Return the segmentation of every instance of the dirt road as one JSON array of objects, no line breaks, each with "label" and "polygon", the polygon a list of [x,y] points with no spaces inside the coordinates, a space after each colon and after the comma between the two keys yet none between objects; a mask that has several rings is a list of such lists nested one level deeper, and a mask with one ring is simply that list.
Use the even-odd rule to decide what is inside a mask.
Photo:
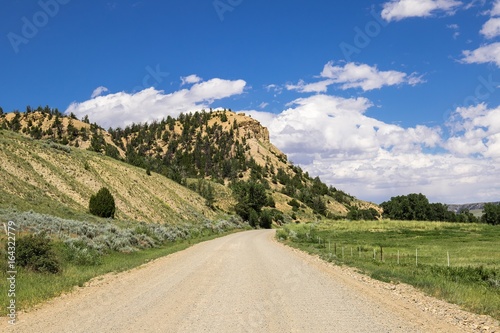
[{"label": "dirt road", "polygon": [[18,323],[13,327],[8,327],[5,322],[0,325],[0,330],[8,329],[13,332],[185,332],[460,332],[457,328],[395,299],[388,293],[381,293],[310,256],[305,255],[273,241],[274,231],[260,230],[238,233],[196,245],[186,250],[155,261],[131,271],[105,277],[69,295],[50,301],[39,309],[20,315]]}]

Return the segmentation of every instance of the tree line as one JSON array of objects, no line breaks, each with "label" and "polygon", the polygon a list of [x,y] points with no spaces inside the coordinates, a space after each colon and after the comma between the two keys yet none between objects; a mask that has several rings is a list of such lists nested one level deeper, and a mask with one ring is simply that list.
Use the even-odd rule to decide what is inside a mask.
[{"label": "tree line", "polygon": [[480,220],[467,210],[464,210],[457,213],[448,210],[448,206],[441,203],[430,203],[426,196],[420,193],[419,194],[413,193],[412,194],[393,197],[389,200],[380,204],[384,211],[383,216],[390,219],[411,221],[415,220],[420,221],[431,221],[454,222],[479,222]]}]

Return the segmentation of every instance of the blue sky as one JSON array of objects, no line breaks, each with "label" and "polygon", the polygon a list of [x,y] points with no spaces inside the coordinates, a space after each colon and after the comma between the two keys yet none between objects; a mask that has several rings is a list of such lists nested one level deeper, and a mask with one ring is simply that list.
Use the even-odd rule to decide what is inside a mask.
[{"label": "blue sky", "polygon": [[499,172],[500,158],[500,1],[446,0],[322,1],[202,0],[172,1],[92,1],[64,0],[16,1],[4,1],[0,17],[0,84],[0,105],[5,111],[24,110],[26,105],[48,105],[81,117],[85,116],[105,127],[116,127],[210,107],[222,107],[250,114],[269,128],[272,142],[289,155],[292,161],[327,182],[364,199],[381,202],[395,195],[422,192],[433,201],[456,203],[500,200]]}]

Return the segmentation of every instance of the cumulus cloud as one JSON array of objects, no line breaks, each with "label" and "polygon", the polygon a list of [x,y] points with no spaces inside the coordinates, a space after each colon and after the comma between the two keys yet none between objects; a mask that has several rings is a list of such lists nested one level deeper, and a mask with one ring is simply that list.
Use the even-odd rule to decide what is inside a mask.
[{"label": "cumulus cloud", "polygon": [[392,124],[387,124],[365,114],[372,104],[367,98],[344,98],[320,94],[305,98],[299,98],[290,103],[287,109],[278,114],[245,110],[269,129],[272,143],[289,155],[290,159],[313,175],[318,175],[327,183],[348,191],[360,198],[380,202],[386,200],[391,196],[419,192],[426,194],[431,200],[452,203],[463,203],[472,200],[493,200],[500,195],[500,189],[492,189],[490,185],[496,183],[500,172],[495,166],[500,158],[500,111],[487,109],[484,105],[477,108],[458,109],[451,121],[455,127],[455,134],[448,139],[444,139],[443,129],[436,127],[418,126],[407,128]]},{"label": "cumulus cloud", "polygon": [[488,12],[491,17],[483,26],[480,32],[482,35],[489,39],[495,38],[496,37],[500,35],[500,18],[497,16],[500,16],[500,0],[496,0],[493,5],[493,8]]},{"label": "cumulus cloud", "polygon": [[[466,50],[462,52],[463,54],[462,62],[470,64],[474,63],[478,64],[487,63],[493,63],[500,67],[500,43],[498,42],[483,45],[474,50]],[[493,5],[493,8],[487,12],[491,17],[482,27],[480,32],[485,38],[490,39],[500,36],[500,13],[500,0],[496,0]]]},{"label": "cumulus cloud", "polygon": [[109,91],[108,88],[104,87],[105,86],[101,86],[95,89],[94,90],[91,96],[91,98],[94,98],[99,96],[103,94],[104,92],[108,92]]},{"label": "cumulus cloud", "polygon": [[484,201],[495,201],[500,195],[500,189],[491,185],[497,183],[500,172],[491,161],[484,159],[480,160],[468,157],[461,157],[450,154],[429,154],[422,152],[401,152],[395,153],[385,150],[381,150],[370,159],[359,159],[353,160],[334,158],[319,158],[304,167],[311,174],[319,175],[321,179],[333,184],[338,188],[345,189],[360,198],[377,202],[386,201],[392,196],[413,193],[424,193],[432,202],[461,203]]},{"label": "cumulus cloud", "polygon": [[334,65],[334,61],[330,61],[324,67],[320,75],[323,80],[311,83],[307,83],[303,80],[299,80],[298,84],[286,84],[286,90],[293,90],[304,93],[326,93],[329,86],[336,84],[343,90],[354,88],[360,88],[365,91],[379,89],[385,86],[390,86],[403,84],[416,85],[425,82],[422,76],[415,73],[409,75],[406,73],[392,70],[388,71],[381,71],[375,66],[370,66],[366,64],[360,64],[349,62],[342,66]]},{"label": "cumulus cloud", "polygon": [[363,89],[365,91],[382,88],[384,86],[390,86],[404,84],[416,85],[425,81],[419,76],[415,73],[409,75],[403,72],[396,71],[392,70],[388,71],[381,71],[375,66],[370,66],[366,64],[347,63],[343,66],[337,66],[332,62],[330,62],[325,65],[321,74],[321,77],[329,79],[334,83],[340,84],[342,89],[359,88]]},{"label": "cumulus cloud", "polygon": [[194,74],[184,77],[181,77],[181,86],[183,86],[187,84],[194,84],[199,82],[202,81],[202,78]]},{"label": "cumulus cloud", "polygon": [[428,17],[433,15],[437,12],[443,12],[447,14],[452,14],[458,7],[463,4],[459,1],[451,0],[392,0],[383,4],[383,9],[381,15],[386,21],[397,21],[411,17]]},{"label": "cumulus cloud", "polygon": [[495,63],[500,68],[500,42],[496,42],[494,43],[485,45],[478,48],[474,50],[467,50],[463,51],[463,56],[462,62],[470,64],[475,63],[481,64],[482,63]]},{"label": "cumulus cloud", "polygon": [[489,14],[492,16],[500,16],[500,0],[495,0],[493,7]]},{"label": "cumulus cloud", "polygon": [[479,155],[486,158],[500,159],[500,106],[494,109],[490,109],[483,103],[476,106],[457,108],[447,125],[450,127],[453,134],[444,145],[448,150],[456,155]]},{"label": "cumulus cloud", "polygon": [[217,78],[202,82],[196,83],[192,87],[167,94],[152,87],[132,94],[122,92],[100,96],[84,102],[79,103],[75,102],[71,104],[65,112],[72,113],[81,118],[87,115],[94,122],[105,128],[112,127],[124,127],[133,123],[147,122],[162,119],[169,115],[176,116],[183,112],[189,112],[209,107],[214,101],[241,94],[246,86],[246,82],[242,80],[225,80]]},{"label": "cumulus cloud", "polygon": [[483,26],[480,32],[484,36],[489,39],[496,37],[500,35],[500,18],[496,17],[488,20]]},{"label": "cumulus cloud", "polygon": [[306,98],[299,98],[290,103],[288,108],[274,118],[269,125],[269,129],[273,134],[277,145],[296,157],[305,156],[315,154],[320,146],[321,155],[343,157],[350,156],[369,157],[381,148],[391,150],[421,150],[422,146],[435,147],[439,141],[440,137],[436,129],[420,126],[414,128],[404,129],[396,125],[388,124],[367,116],[363,113],[373,105],[368,99],[362,97],[354,98],[345,98],[320,94]]}]

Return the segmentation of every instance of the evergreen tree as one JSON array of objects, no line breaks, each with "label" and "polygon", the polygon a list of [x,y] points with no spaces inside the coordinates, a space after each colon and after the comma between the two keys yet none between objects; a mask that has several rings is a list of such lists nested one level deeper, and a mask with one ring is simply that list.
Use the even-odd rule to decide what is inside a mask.
[{"label": "evergreen tree", "polygon": [[[235,207],[236,213],[242,217],[245,220],[252,222],[250,219],[255,217],[255,214],[258,217],[262,209],[266,204],[268,200],[267,196],[266,191],[263,185],[251,180],[247,182],[241,181],[236,183],[232,186],[237,202]],[[255,222],[255,219],[252,221]]]},{"label": "evergreen tree", "polygon": [[13,119],[11,120],[10,125],[11,130],[16,131],[14,132],[19,132],[21,128],[21,124],[20,119],[21,117],[19,111],[14,111],[15,115]]},{"label": "evergreen tree", "polygon": [[98,191],[96,195],[92,195],[89,202],[89,210],[91,214],[101,217],[108,218],[114,218],[116,206],[115,208],[115,202],[113,196],[107,188],[103,187]]},{"label": "evergreen tree", "polygon": [[205,203],[207,207],[213,208],[214,202],[215,202],[215,198],[213,186],[209,183],[208,183],[204,191],[203,197],[204,197],[206,201]]},{"label": "evergreen tree", "polygon": [[263,209],[260,215],[260,227],[267,229],[271,229],[272,225],[273,217],[273,215],[271,211],[267,209]]}]

